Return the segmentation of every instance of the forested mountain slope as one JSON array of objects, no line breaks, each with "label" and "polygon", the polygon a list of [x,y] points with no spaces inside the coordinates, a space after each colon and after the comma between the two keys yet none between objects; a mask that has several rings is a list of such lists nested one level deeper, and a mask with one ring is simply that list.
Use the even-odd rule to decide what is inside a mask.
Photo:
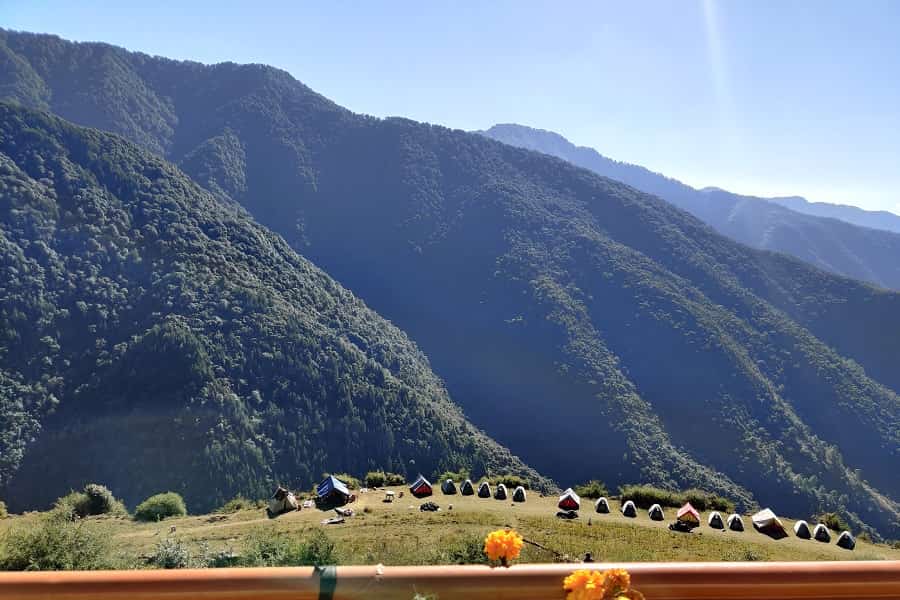
[{"label": "forested mountain slope", "polygon": [[398,119],[375,119],[354,114],[326,100],[281,71],[256,65],[201,65],[148,57],[100,44],[73,44],[48,36],[6,34],[6,51],[19,73],[2,82],[4,93],[83,123],[111,128],[180,163],[190,175],[225,201],[236,201],[414,338],[472,420],[540,471],[567,482],[598,476],[611,484],[642,480],[673,486],[701,486],[798,515],[831,508],[891,536],[900,535],[900,482],[895,474],[900,456],[900,373],[900,295],[823,272],[781,254],[755,251],[722,236],[673,205],[554,158],[515,148],[477,135]]},{"label": "forested mountain slope", "polygon": [[540,484],[540,477],[466,421],[418,349],[401,332],[237,208],[225,206],[168,163],[111,134],[80,129],[56,118],[0,103],[0,260],[4,272],[0,293],[0,496],[16,509],[34,508],[90,481],[103,481],[132,504],[153,493],[170,489],[182,492],[195,510],[212,509],[237,493],[263,498],[276,481],[306,489],[326,471],[387,468],[412,474],[469,465],[476,471],[518,471]]},{"label": "forested mountain slope", "polygon": [[[900,218],[889,213],[880,214],[844,207],[808,203],[802,199],[770,199],[745,196],[714,188],[699,190],[639,166],[610,159],[587,147],[578,147],[556,133],[513,124],[501,124],[480,133],[502,142],[552,155],[662,198],[693,214],[726,236],[754,247],[787,253],[828,271],[894,289],[900,289],[900,232],[870,229],[873,223],[880,223],[889,230],[892,216],[900,223]],[[862,227],[853,223],[857,221],[869,227]]]}]

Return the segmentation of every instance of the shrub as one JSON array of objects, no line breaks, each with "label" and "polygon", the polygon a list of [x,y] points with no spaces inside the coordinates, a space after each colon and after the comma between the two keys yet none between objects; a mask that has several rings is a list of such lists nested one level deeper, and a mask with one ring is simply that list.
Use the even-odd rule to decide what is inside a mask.
[{"label": "shrub", "polygon": [[134,519],[141,521],[157,521],[174,516],[186,516],[187,510],[183,499],[179,494],[172,492],[167,492],[149,497],[135,508]]},{"label": "shrub", "polygon": [[436,477],[435,481],[439,483],[449,479],[455,482],[461,482],[470,478],[470,472],[466,469],[461,469],[455,472],[453,471],[445,471],[437,476]]},{"label": "shrub", "polygon": [[126,515],[127,511],[123,503],[114,497],[111,491],[103,485],[91,483],[85,486],[83,492],[86,498],[86,503],[87,515],[99,515],[103,514]]},{"label": "shrub", "polygon": [[406,484],[406,477],[400,474],[387,472],[385,475],[385,485],[389,486],[393,486],[402,485]]},{"label": "shrub", "polygon": [[214,512],[227,514],[243,510],[258,508],[259,501],[252,501],[243,496],[240,495],[233,498],[220,507]]},{"label": "shrub", "polygon": [[637,507],[648,508],[654,503],[658,503],[662,506],[673,507],[679,507],[688,501],[699,511],[717,510],[723,512],[733,512],[735,507],[734,503],[728,499],[700,489],[692,489],[682,492],[676,492],[649,485],[626,485],[619,488],[622,501],[632,500]]},{"label": "shrub", "polygon": [[682,506],[681,497],[679,493],[648,485],[625,485],[620,488],[620,496],[623,501],[629,500],[633,501],[635,505],[641,508],[648,508],[657,502],[660,506],[677,507]]},{"label": "shrub", "polygon": [[817,517],[817,521],[825,525],[828,529],[839,532],[845,530],[849,530],[849,526],[839,513],[833,512],[828,512],[822,514]]},{"label": "shrub", "polygon": [[713,510],[730,513],[734,511],[735,506],[733,502],[728,499],[706,491],[698,489],[689,489],[681,494],[681,503],[690,502],[697,510],[702,511]]},{"label": "shrub", "polygon": [[529,489],[529,482],[522,477],[512,474],[504,474],[489,478],[488,480],[493,487],[502,483],[511,490],[521,485],[524,489]]},{"label": "shrub", "polygon": [[192,559],[191,554],[187,546],[180,541],[172,538],[167,538],[157,543],[154,554],[150,558],[150,562],[159,568],[170,569],[188,568],[192,563]]},{"label": "shrub", "polygon": [[488,564],[489,561],[483,550],[484,548],[484,539],[476,535],[471,535],[460,540],[449,548],[448,559],[451,564]]},{"label": "shrub", "polygon": [[93,570],[115,568],[112,558],[110,537],[94,529],[94,525],[79,519],[72,519],[72,513],[56,509],[42,516],[38,523],[14,528],[8,533],[5,542],[6,549],[0,558],[0,570],[22,571],[27,570]]},{"label": "shrub", "polygon": [[331,565],[336,564],[335,548],[334,544],[323,531],[316,529],[305,539],[298,541],[293,540],[287,536],[260,529],[255,531],[248,535],[244,544],[244,551],[240,561],[243,566],[308,566]]},{"label": "shrub", "polygon": [[336,478],[343,482],[347,485],[348,489],[360,489],[360,480],[353,476],[346,473],[333,473],[332,475]]},{"label": "shrub", "polygon": [[8,514],[7,508],[5,503],[2,501],[0,501],[0,519],[4,519],[7,518]]},{"label": "shrub", "polygon": [[70,493],[57,499],[55,503],[54,507],[60,514],[65,515],[71,520],[77,517],[83,517],[87,515],[89,510],[88,506],[90,501],[86,494],[82,492],[71,491]]},{"label": "shrub", "polygon": [[367,487],[377,487],[403,485],[407,482],[403,475],[379,470],[380,471],[371,471],[366,474],[365,481]]},{"label": "shrub", "polygon": [[580,497],[595,499],[605,496],[608,496],[608,491],[604,483],[598,480],[593,480],[575,487],[574,490]]}]

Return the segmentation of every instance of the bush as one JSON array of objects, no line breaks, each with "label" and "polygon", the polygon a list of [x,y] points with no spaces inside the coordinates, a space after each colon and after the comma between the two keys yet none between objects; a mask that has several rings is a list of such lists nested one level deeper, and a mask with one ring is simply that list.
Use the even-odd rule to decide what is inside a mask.
[{"label": "bush", "polygon": [[333,476],[341,481],[347,485],[348,489],[360,489],[360,480],[353,476],[346,473],[334,473]]},{"label": "bush", "polygon": [[705,511],[714,510],[729,513],[734,512],[735,504],[728,499],[706,491],[698,489],[691,489],[681,493],[681,503],[690,502],[698,511]]},{"label": "bush", "polygon": [[190,551],[185,544],[175,539],[168,538],[158,542],[154,553],[151,557],[149,561],[159,568],[168,569],[172,569],[187,568],[192,565],[192,559]]},{"label": "bush", "polygon": [[504,474],[489,478],[488,481],[493,487],[502,483],[511,490],[521,485],[525,490],[530,489],[528,481],[520,476],[512,474]]},{"label": "bush", "polygon": [[450,479],[455,482],[462,482],[470,478],[470,472],[466,469],[461,469],[455,472],[453,471],[445,471],[436,476],[435,481],[439,483],[443,482],[448,479]]},{"label": "bush", "polygon": [[53,508],[61,514],[65,515],[71,520],[77,517],[83,517],[88,514],[90,501],[86,494],[82,492],[71,491],[70,493],[57,499]]},{"label": "bush", "polygon": [[591,480],[591,481],[575,487],[574,490],[580,497],[595,499],[606,496],[608,496],[608,491],[604,483],[598,480]]},{"label": "bush", "polygon": [[114,497],[111,491],[103,485],[91,483],[85,486],[83,492],[86,498],[86,507],[88,515],[114,514],[115,515],[126,515],[127,511],[123,503]]},{"label": "bush", "polygon": [[819,515],[816,519],[818,522],[823,524],[829,529],[838,532],[846,530],[849,530],[849,526],[839,513],[833,512],[827,512]]},{"label": "bush", "polygon": [[68,514],[70,518],[77,516],[83,518],[89,516],[105,514],[122,515],[127,515],[127,511],[123,503],[114,497],[110,490],[103,485],[95,484],[87,484],[82,492],[73,491],[57,500],[55,506],[60,512]]},{"label": "bush", "polygon": [[183,499],[179,494],[172,492],[167,492],[149,497],[135,508],[134,519],[141,521],[157,521],[174,516],[185,516],[187,513],[187,509]]},{"label": "bush", "polygon": [[0,570],[22,571],[27,570],[89,570],[108,569],[116,567],[112,559],[110,537],[94,529],[94,525],[79,519],[73,519],[71,513],[56,509],[40,517],[39,523],[13,528],[7,535],[5,542],[5,552],[0,555]]},{"label": "bush", "polygon": [[371,471],[366,474],[365,481],[367,487],[378,487],[402,485],[406,483],[406,479],[403,475],[378,470],[380,471]]},{"label": "bush", "polygon": [[269,530],[255,530],[248,535],[244,544],[244,551],[239,562],[244,566],[315,566],[336,564],[335,548],[334,544],[323,531],[316,529],[304,540],[296,541],[283,534],[274,533]]},{"label": "bush", "polygon": [[647,508],[656,503],[666,507],[679,507],[688,501],[699,511],[717,510],[723,512],[733,512],[735,507],[734,503],[728,499],[703,490],[693,489],[682,492],[676,492],[649,485],[627,485],[620,487],[621,500],[632,500],[638,507]]},{"label": "bush", "polygon": [[679,507],[683,504],[679,493],[648,485],[626,485],[619,488],[622,501],[630,500],[634,502],[636,506],[646,509],[656,503],[662,506],[673,507]]},{"label": "bush", "polygon": [[452,564],[488,564],[489,561],[483,550],[484,548],[484,539],[477,535],[473,535],[464,538],[450,547],[448,555],[449,562]]},{"label": "bush", "polygon": [[239,495],[231,499],[215,511],[217,513],[222,513],[227,514],[250,509],[259,508],[259,502],[250,500],[245,497]]},{"label": "bush", "polygon": [[4,502],[0,500],[0,519],[4,519],[7,518],[8,514],[7,508]]}]

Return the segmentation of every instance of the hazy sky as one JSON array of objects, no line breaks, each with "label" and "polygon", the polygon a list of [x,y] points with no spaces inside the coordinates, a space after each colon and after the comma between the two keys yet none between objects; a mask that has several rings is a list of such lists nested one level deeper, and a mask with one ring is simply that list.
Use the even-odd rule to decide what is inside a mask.
[{"label": "hazy sky", "polygon": [[230,2],[226,1],[178,2],[0,0],[0,26],[13,29],[55,33],[67,39],[104,41],[153,54],[203,61],[263,62],[284,68],[314,89],[352,110],[380,116],[398,115],[464,129],[482,129],[498,122],[515,122],[557,131],[579,145],[588,145],[613,158],[638,163],[699,187],[711,185],[755,195],[801,195],[817,200],[900,211],[900,1],[759,0],[635,2],[419,1],[411,2]]}]

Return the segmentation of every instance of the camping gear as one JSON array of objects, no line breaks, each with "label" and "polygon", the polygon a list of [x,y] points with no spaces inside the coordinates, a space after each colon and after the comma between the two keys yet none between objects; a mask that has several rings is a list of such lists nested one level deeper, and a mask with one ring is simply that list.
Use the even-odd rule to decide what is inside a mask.
[{"label": "camping gear", "polygon": [[559,498],[558,507],[563,510],[580,510],[580,498],[574,491],[572,488],[567,488]]},{"label": "camping gear", "polygon": [[333,518],[326,519],[320,522],[322,523],[320,524],[327,525],[344,523],[345,519],[342,517],[331,517]]},{"label": "camping gear", "polygon": [[815,527],[813,531],[813,538],[818,541],[828,543],[830,542],[831,537],[830,533],[827,528],[824,524],[819,523]]},{"label": "camping gear", "polygon": [[771,509],[765,508],[752,516],[751,519],[754,526],[758,531],[776,539],[779,539],[787,536],[784,525]]},{"label": "camping gear", "polygon": [[632,518],[636,517],[636,508],[634,502],[629,500],[622,504],[621,509],[622,514],[627,517]]},{"label": "camping gear", "polygon": [[272,495],[268,504],[268,511],[272,516],[277,515],[294,510],[298,510],[298,503],[295,497],[291,492],[284,488],[279,486]]},{"label": "camping gear", "polygon": [[725,525],[721,515],[718,511],[712,511],[708,518],[708,524],[711,528],[718,529],[724,529]]},{"label": "camping gear", "polygon": [[478,494],[477,494],[479,498],[490,498],[492,496],[490,485],[485,481],[479,485],[478,490]]},{"label": "camping gear", "polygon": [[461,487],[461,495],[474,495],[475,491],[474,492],[474,487],[472,481],[467,478]]},{"label": "camping gear", "polygon": [[410,491],[415,497],[420,498],[432,495],[433,492],[431,483],[420,474],[415,481],[410,487]]},{"label": "camping gear", "polygon": [[439,506],[433,502],[429,501],[424,503],[420,506],[420,511],[427,512],[435,512],[439,510]]},{"label": "camping gear", "polygon": [[680,508],[676,514],[676,522],[681,523],[689,528],[700,526],[700,513],[688,502]]},{"label": "camping gear", "polygon": [[744,531],[744,525],[742,517],[735,512],[728,517],[727,522],[728,528],[733,531]]},{"label": "camping gear", "polygon": [[672,531],[687,533],[691,533],[693,529],[697,526],[685,521],[676,520],[676,521],[668,525],[668,529]]},{"label": "camping gear", "polygon": [[457,488],[455,484],[451,479],[447,479],[442,483],[441,488],[443,494],[448,495],[455,495],[457,492]]},{"label": "camping gear", "polygon": [[648,515],[651,520],[658,521],[664,520],[664,513],[662,507],[658,504],[653,504],[648,511]]},{"label": "camping gear", "polygon": [[597,513],[608,514],[610,511],[608,500],[604,497],[599,497],[595,503],[595,510]]},{"label": "camping gear", "polygon": [[847,531],[843,531],[838,537],[836,544],[837,546],[845,549],[852,550],[855,548],[855,540],[853,536]]},{"label": "camping gear", "polygon": [[506,500],[508,496],[507,489],[504,483],[500,483],[497,487],[494,494],[494,498],[500,500]]},{"label": "camping gear", "polygon": [[353,509],[348,508],[346,509],[338,508],[333,509],[338,516],[347,517],[352,517],[354,513]]},{"label": "camping gear", "polygon": [[341,504],[346,504],[349,499],[351,494],[345,483],[341,481],[333,476],[330,475],[318,485],[316,491],[319,501],[325,503]]},{"label": "camping gear", "polygon": [[385,499],[384,497],[383,502],[390,503],[394,502],[395,494],[393,491],[387,491],[385,494]]},{"label": "camping gear", "polygon": [[804,520],[798,520],[794,525],[793,529],[796,537],[804,539],[811,539],[811,534],[808,523]]},{"label": "camping gear", "polygon": [[526,492],[524,487],[520,485],[515,488],[512,498],[514,502],[526,502]]},{"label": "camping gear", "polygon": [[574,519],[578,518],[578,513],[573,510],[568,510],[566,511],[558,511],[555,516],[562,519]]},{"label": "camping gear", "polygon": [[310,499],[308,499],[303,501],[302,506],[303,508],[307,508],[307,509],[315,507],[314,506],[314,501]]}]

